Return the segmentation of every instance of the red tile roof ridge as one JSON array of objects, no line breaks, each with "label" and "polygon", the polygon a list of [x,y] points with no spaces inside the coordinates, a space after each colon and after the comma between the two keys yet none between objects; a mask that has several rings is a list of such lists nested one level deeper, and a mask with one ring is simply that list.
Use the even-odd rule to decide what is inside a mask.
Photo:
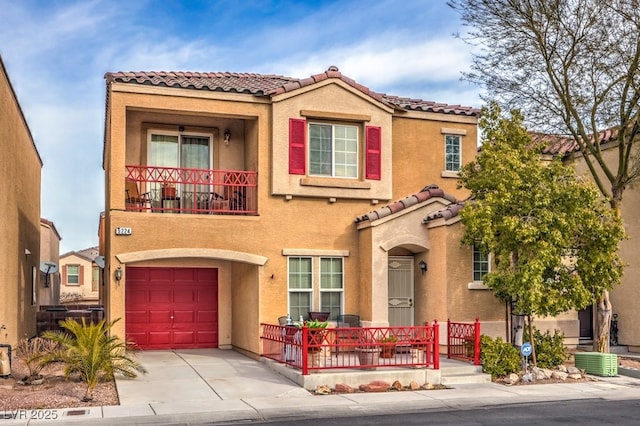
[{"label": "red tile roof ridge", "polygon": [[471,107],[448,104],[389,95],[376,92],[348,77],[342,74],[337,67],[331,66],[325,71],[302,79],[273,74],[230,72],[150,71],[106,72],[104,78],[108,84],[115,82],[204,90],[242,93],[246,93],[258,96],[273,96],[297,90],[333,78],[338,79],[357,90],[385,105],[396,110],[410,110],[451,114],[473,116],[478,116],[481,110]]},{"label": "red tile roof ridge", "polygon": [[[550,134],[541,132],[529,131],[529,134],[534,142],[540,143],[544,145],[542,153],[554,155],[576,152],[580,152],[580,147],[577,141],[572,136],[566,135]],[[619,128],[615,127],[598,131],[597,138],[599,144],[602,145],[616,141],[618,136]]]},{"label": "red tile roof ridge", "polygon": [[418,192],[410,195],[400,200],[392,202],[380,208],[363,215],[359,216],[354,220],[356,224],[367,221],[374,221],[398,212],[416,204],[423,202],[431,198],[436,197],[444,198],[451,203],[458,203],[457,199],[453,196],[445,193],[443,189],[434,184],[432,184],[425,187]]}]

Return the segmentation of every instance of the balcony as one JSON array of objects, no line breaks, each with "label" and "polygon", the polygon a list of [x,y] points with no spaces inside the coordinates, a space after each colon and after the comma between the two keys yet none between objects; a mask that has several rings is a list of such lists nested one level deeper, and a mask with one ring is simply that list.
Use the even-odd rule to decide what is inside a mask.
[{"label": "balcony", "polygon": [[125,205],[127,211],[167,213],[236,215],[257,215],[257,173],[252,171],[216,170],[180,168],[132,165],[127,165],[125,177]]}]

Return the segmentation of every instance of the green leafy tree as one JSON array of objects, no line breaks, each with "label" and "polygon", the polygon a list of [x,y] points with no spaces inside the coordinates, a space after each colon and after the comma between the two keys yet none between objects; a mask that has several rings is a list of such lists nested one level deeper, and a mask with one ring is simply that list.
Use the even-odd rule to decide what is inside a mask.
[{"label": "green leafy tree", "polygon": [[118,320],[108,323],[104,319],[96,324],[92,322],[87,324],[83,317],[81,323],[71,318],[60,322],[65,331],[48,331],[43,333],[42,337],[53,341],[59,344],[59,348],[43,356],[41,361],[44,365],[55,362],[61,362],[65,365],[64,370],[65,377],[75,373],[79,374],[81,380],[88,385],[82,401],[89,401],[93,399],[93,392],[99,380],[104,379],[113,379],[114,374],[118,373],[130,378],[136,377],[138,373],[146,373],[144,367],[127,352],[129,348],[127,344],[117,337],[107,335],[109,331]]},{"label": "green leafy tree", "polygon": [[471,190],[472,198],[459,213],[465,228],[463,243],[476,246],[483,252],[493,254],[495,267],[482,279],[500,300],[514,303],[516,311],[529,317],[529,329],[533,316],[553,316],[568,310],[586,308],[620,281],[624,269],[616,249],[624,234],[620,217],[610,209],[591,181],[577,176],[573,168],[564,164],[557,158],[546,160],[542,158],[540,146],[536,148],[523,125],[523,116],[514,110],[509,117],[503,117],[499,105],[492,103],[483,109],[480,121],[483,138],[482,150],[474,161],[464,166],[460,174],[460,185]]},{"label": "green leafy tree", "polygon": [[[476,46],[470,71],[465,78],[486,88],[486,98],[496,100],[507,109],[518,109],[526,114],[530,129],[567,138],[575,142],[594,182],[613,210],[619,210],[625,192],[640,176],[640,163],[636,141],[640,135],[640,0],[449,0],[448,4],[459,12],[468,31],[460,36]],[[612,309],[609,294],[605,289],[598,301],[597,334],[594,344],[596,351],[609,351],[609,328]],[[611,147],[617,152],[613,160],[607,159],[601,146],[600,131],[611,129]]]}]

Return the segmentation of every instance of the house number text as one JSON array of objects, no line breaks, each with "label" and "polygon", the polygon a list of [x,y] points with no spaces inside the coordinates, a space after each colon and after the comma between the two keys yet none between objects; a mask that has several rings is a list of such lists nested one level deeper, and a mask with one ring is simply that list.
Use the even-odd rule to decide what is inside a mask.
[{"label": "house number text", "polygon": [[128,227],[116,227],[115,230],[115,235],[132,235],[132,228]]}]

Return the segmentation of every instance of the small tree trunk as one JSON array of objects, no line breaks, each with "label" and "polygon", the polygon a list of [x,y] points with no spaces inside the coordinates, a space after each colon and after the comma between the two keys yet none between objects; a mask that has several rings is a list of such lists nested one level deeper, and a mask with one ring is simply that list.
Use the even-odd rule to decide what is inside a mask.
[{"label": "small tree trunk", "polygon": [[527,316],[528,322],[528,326],[530,342],[532,346],[532,352],[531,356],[532,364],[537,367],[535,338],[534,338],[532,322],[533,320],[531,315]]},{"label": "small tree trunk", "polygon": [[597,305],[597,322],[596,327],[597,331],[597,335],[594,339],[593,347],[594,351],[608,353],[610,349],[610,327],[612,310],[612,306],[609,297],[609,292],[605,290]]}]

